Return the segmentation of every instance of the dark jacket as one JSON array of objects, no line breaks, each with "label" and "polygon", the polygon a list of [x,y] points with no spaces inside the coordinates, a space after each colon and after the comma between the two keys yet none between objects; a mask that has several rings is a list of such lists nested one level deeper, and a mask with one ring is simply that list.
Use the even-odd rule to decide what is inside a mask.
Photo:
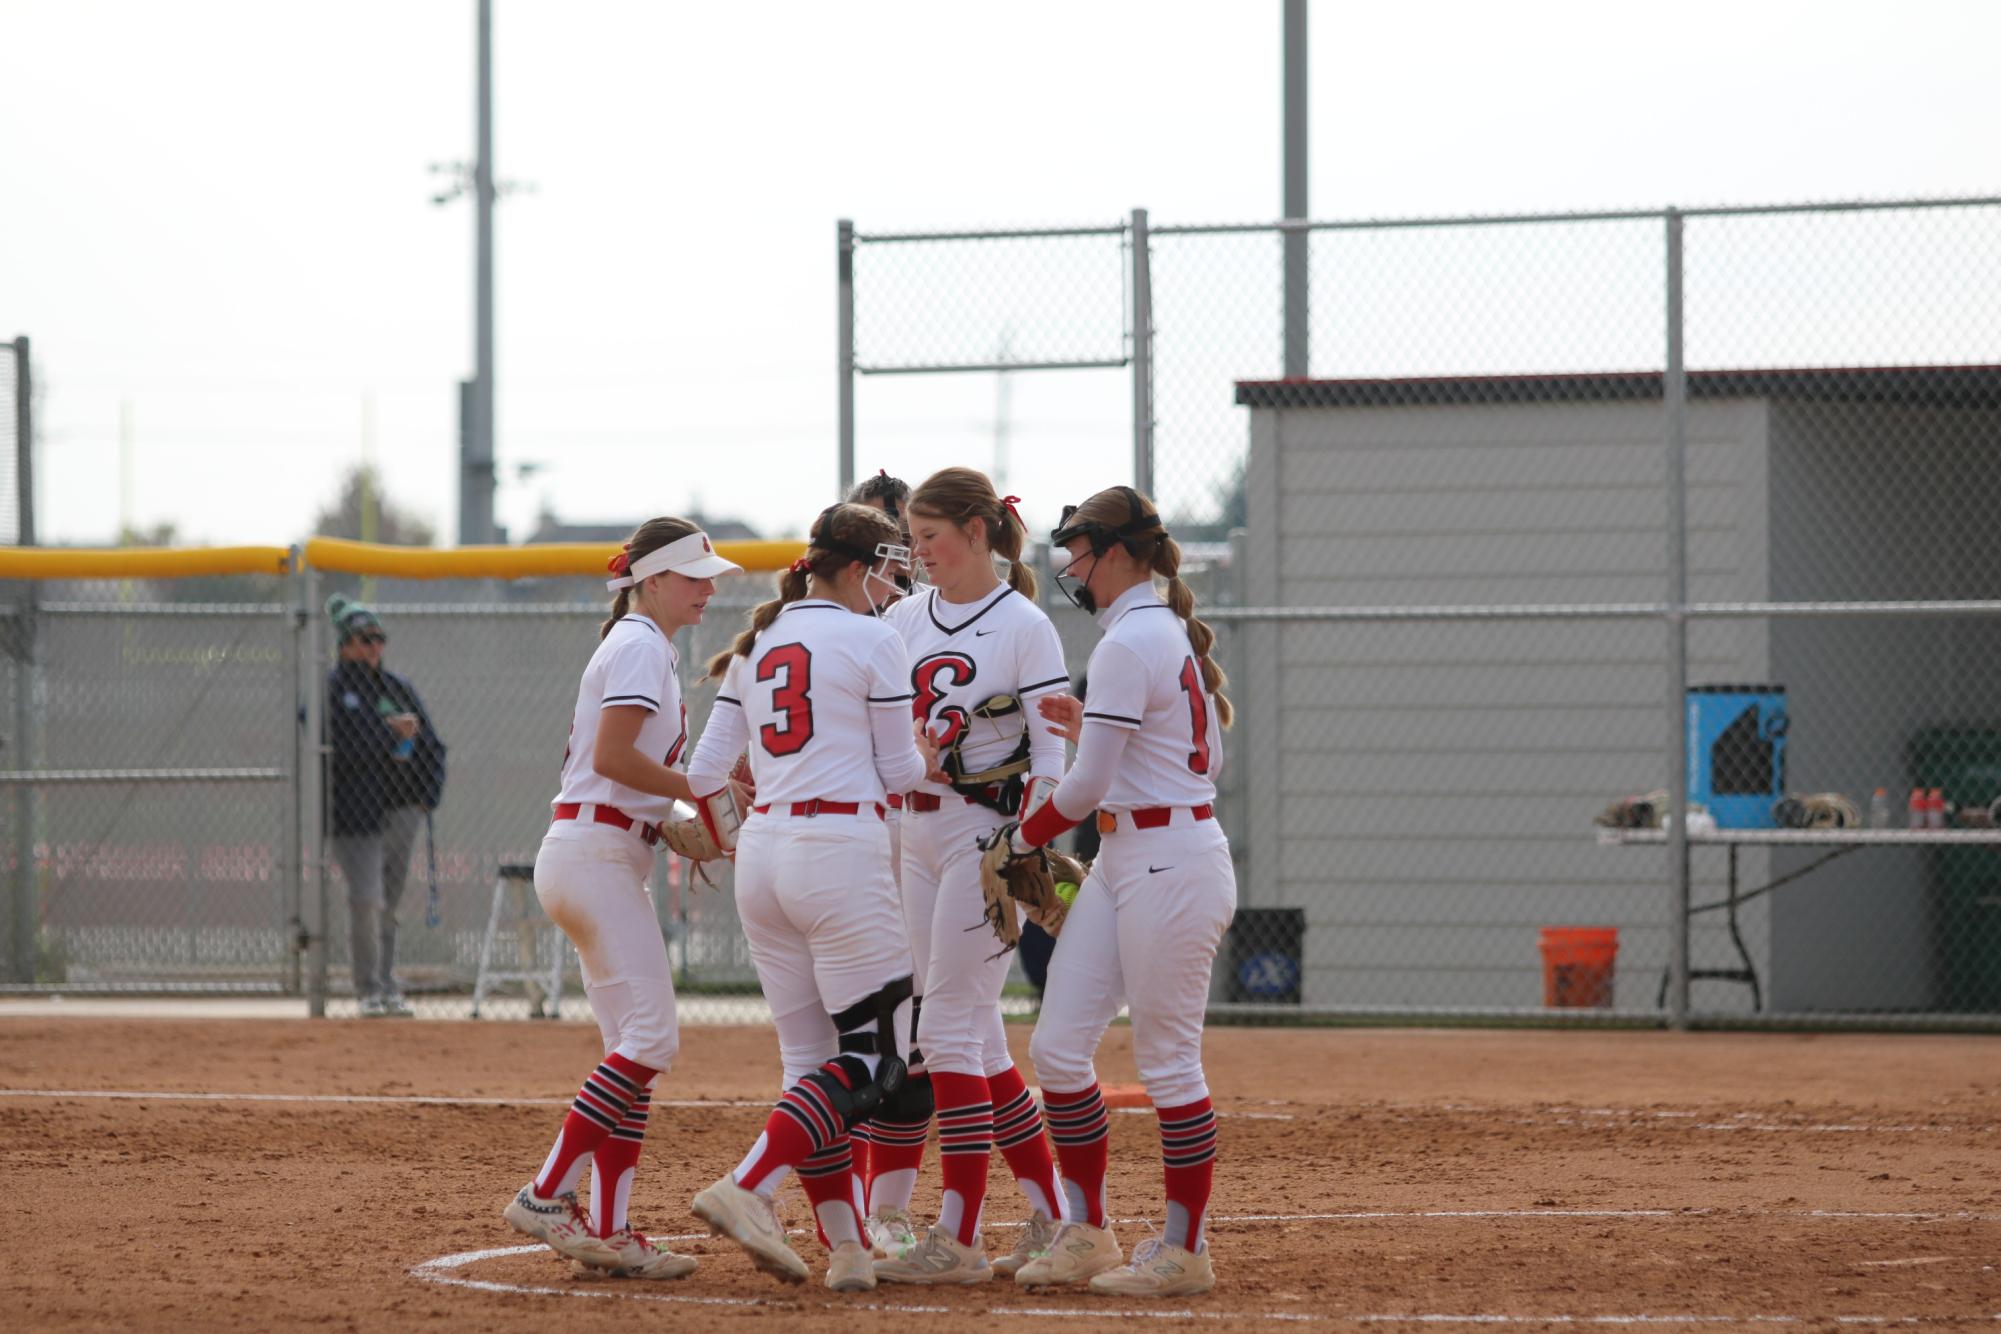
[{"label": "dark jacket", "polygon": [[[342,660],[327,675],[326,734],[329,750],[327,807],[329,832],[337,836],[378,833],[385,810],[406,806],[435,809],[444,786],[446,749],[412,683],[389,670],[378,672],[362,663]],[[384,720],[387,714],[408,712],[419,718],[419,729],[408,759],[394,758],[400,739]]]}]

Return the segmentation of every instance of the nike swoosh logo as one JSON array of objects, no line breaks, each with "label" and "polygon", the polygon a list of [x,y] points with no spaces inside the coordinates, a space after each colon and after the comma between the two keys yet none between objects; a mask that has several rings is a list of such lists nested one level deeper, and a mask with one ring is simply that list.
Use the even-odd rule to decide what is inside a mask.
[{"label": "nike swoosh logo", "polygon": [[975,631],[975,637],[982,637],[996,632],[993,630],[989,630],[985,631]]},{"label": "nike swoosh logo", "polygon": [[1149,865],[1148,869],[1150,873],[1159,873],[1174,868],[1170,865],[1169,867],[1157,867]]}]

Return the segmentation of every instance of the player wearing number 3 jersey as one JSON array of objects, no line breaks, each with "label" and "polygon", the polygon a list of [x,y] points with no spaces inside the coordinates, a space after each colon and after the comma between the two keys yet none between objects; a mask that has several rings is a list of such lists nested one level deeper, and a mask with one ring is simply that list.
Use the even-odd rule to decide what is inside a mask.
[{"label": "player wearing number 3 jersey", "polygon": [[[999,1003],[1010,962],[983,929],[979,840],[1017,812],[1024,776],[1060,777],[1064,747],[1029,712],[1038,696],[1063,690],[1068,683],[1060,641],[1047,615],[1033,603],[1034,577],[1019,561],[1026,532],[1012,506],[980,472],[955,466],[934,474],[913,491],[908,505],[913,553],[931,582],[895,607],[888,618],[908,646],[914,716],[940,748],[953,782],[925,782],[905,795],[901,831],[901,889],[921,1000],[915,1039],[927,1073],[873,1123],[868,1206],[883,1281],[958,1285],[1013,1271],[1052,1237],[1063,1212],[1042,1117],[1009,1053]],[[1030,1218],[1013,1253],[990,1263],[981,1244],[981,1216],[992,1149],[998,1145],[1028,1202]],[[935,1100],[943,1191],[937,1225],[920,1239],[910,1232],[907,1212]],[[1009,561],[1009,583],[996,576],[995,556]]]},{"label": "player wearing number 3 jersey", "polygon": [[[652,1084],[679,1050],[676,1006],[669,960],[646,885],[659,839],[657,827],[677,800],[694,796],[686,777],[674,768],[686,746],[686,725],[671,634],[700,622],[718,575],[740,568],[715,553],[708,538],[686,519],[656,518],[642,525],[610,565],[616,601],[580,683],[552,821],[535,862],[534,885],[542,907],[578,949],[586,993],[600,1028],[606,1055],[581,1088],[541,1171],[504,1210],[509,1224],[578,1263],[631,1277],[672,1279],[694,1270],[695,1260],[662,1250],[626,1224],[627,1201],[646,1129]],[[584,1216],[574,1194],[587,1159],[592,1169],[591,1214]]]},{"label": "player wearing number 3 jersey", "polygon": [[850,1169],[850,1131],[904,1086],[912,1004],[912,961],[888,857],[884,816],[888,792],[908,790],[924,778],[936,754],[914,738],[906,657],[901,639],[873,614],[894,594],[909,557],[896,524],[878,510],[842,503],[822,513],[812,526],[807,553],[781,578],[779,598],[760,605],[732,649],[709,664],[723,684],[690,765],[690,782],[703,793],[718,791],[747,744],[756,798],[736,837],[736,905],[779,1041],[786,1088],[759,1138],[737,1168],[694,1197],[694,1213],[745,1248],[756,1267],[790,1282],[806,1278],[807,1266],[788,1244],[771,1199],[788,1172],[797,1171],[831,1251],[826,1286],[843,1292],[873,1288],[875,1281],[861,1232],[861,1204]]},{"label": "player wearing number 3 jersey", "polygon": [[[1088,660],[1089,700],[1045,699],[1039,710],[1079,742],[1076,763],[1045,801],[1032,794],[1024,822],[1009,839],[1016,852],[1045,844],[1095,811],[1103,843],[1058,937],[1031,1049],[1072,1215],[1047,1253],[1017,1271],[1017,1283],[1036,1286],[1089,1281],[1092,1290],[1134,1296],[1180,1296],[1209,1290],[1215,1279],[1202,1234],[1215,1154],[1215,1121],[1201,1060],[1201,1040],[1213,959],[1237,901],[1230,849],[1213,811],[1223,728],[1231,719],[1222,670],[1209,658],[1214,634],[1192,614],[1193,594],[1178,576],[1180,552],[1149,501],[1131,488],[1117,486],[1066,510],[1051,543],[1066,550],[1073,601],[1097,615],[1105,635]],[[1092,1057],[1122,1002],[1130,1008],[1135,1060],[1159,1120],[1167,1196],[1165,1236],[1141,1243],[1126,1265],[1106,1220],[1107,1120]],[[1166,599],[1155,589],[1155,575],[1166,579]]]}]

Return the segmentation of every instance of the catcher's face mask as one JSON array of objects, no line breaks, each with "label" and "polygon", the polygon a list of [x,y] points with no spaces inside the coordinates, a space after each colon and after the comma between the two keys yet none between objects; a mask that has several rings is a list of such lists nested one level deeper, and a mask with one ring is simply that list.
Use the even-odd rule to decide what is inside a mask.
[{"label": "catcher's face mask", "polygon": [[909,546],[898,543],[882,542],[877,545],[874,563],[868,566],[863,578],[863,585],[872,613],[879,617],[911,590],[911,555]]},{"label": "catcher's face mask", "polygon": [[1090,570],[1078,571],[1084,556],[1072,549],[1070,564],[1056,576],[1058,587],[1073,604],[1088,613],[1097,612],[1095,596],[1088,587],[1088,580],[1097,568],[1098,560],[1115,545],[1122,546],[1137,560],[1149,559],[1150,550],[1143,549],[1141,536],[1161,527],[1159,514],[1145,514],[1139,494],[1129,486],[1114,487],[1128,502],[1128,518],[1116,527],[1078,517],[1080,506],[1065,505],[1058,526],[1051,535],[1051,545],[1068,548],[1080,539],[1089,542],[1088,553],[1092,560]]}]

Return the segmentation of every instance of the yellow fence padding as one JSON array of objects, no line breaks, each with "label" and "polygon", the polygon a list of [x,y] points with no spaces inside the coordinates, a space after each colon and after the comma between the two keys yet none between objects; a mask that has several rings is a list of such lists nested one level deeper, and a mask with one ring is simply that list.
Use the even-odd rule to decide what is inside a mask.
[{"label": "yellow fence padding", "polygon": [[[303,549],[305,563],[319,570],[401,579],[508,579],[561,576],[609,577],[606,566],[618,547],[598,544],[549,544],[477,546],[445,549],[403,547],[327,538],[311,538]],[[204,548],[0,548],[0,580],[113,579],[150,579],[239,574],[283,575],[291,572],[289,550],[281,547],[248,546]],[[804,544],[797,541],[728,541],[715,543],[716,552],[755,573],[783,570],[804,552]]]},{"label": "yellow fence padding", "polygon": [[290,551],[284,547],[245,546],[204,548],[0,548],[0,579],[37,580],[170,578],[221,575],[283,575],[290,572]]},{"label": "yellow fence padding", "polygon": [[[401,547],[327,538],[311,538],[305,546],[305,563],[316,569],[391,578],[418,579],[480,578],[507,579],[560,576],[594,576],[608,578],[607,563],[619,549],[616,545],[587,543],[475,546],[447,549]],[[804,552],[804,544],[796,541],[715,542],[716,552],[753,572],[783,569]]]}]

